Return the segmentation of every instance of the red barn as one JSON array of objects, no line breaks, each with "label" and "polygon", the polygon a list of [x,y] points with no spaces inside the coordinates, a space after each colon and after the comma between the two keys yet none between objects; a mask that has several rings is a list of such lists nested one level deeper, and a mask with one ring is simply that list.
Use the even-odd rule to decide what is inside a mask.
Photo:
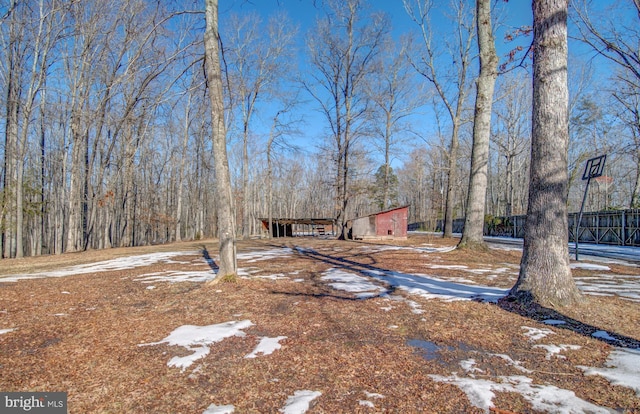
[{"label": "red barn", "polygon": [[408,216],[408,206],[403,206],[372,214],[368,216],[355,219],[351,222],[351,239],[394,238],[407,238]]}]

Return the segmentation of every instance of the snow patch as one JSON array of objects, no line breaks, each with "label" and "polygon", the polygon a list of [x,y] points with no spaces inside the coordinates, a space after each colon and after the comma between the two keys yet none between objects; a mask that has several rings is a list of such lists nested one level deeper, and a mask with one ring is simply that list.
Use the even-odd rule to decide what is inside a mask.
[{"label": "snow patch", "polygon": [[194,353],[183,357],[174,357],[168,362],[168,366],[181,368],[183,371],[190,366],[197,360],[205,357],[210,351],[209,345],[233,336],[243,336],[246,334],[241,331],[253,325],[252,321],[246,320],[242,321],[233,321],[207,326],[201,326],[185,325],[177,328],[165,338],[158,342],[140,344],[137,346],[148,346],[164,344],[181,346]]},{"label": "snow patch", "polygon": [[215,404],[211,404],[203,413],[204,414],[230,414],[234,412],[236,408],[232,405],[216,406]]},{"label": "snow patch", "polygon": [[377,393],[373,393],[365,391],[364,390],[364,394],[365,394],[367,398],[381,399],[385,398],[384,395]]},{"label": "snow patch", "polygon": [[375,408],[375,406],[373,402],[366,400],[359,400],[359,405],[371,408]]},{"label": "snow patch", "polygon": [[609,410],[578,398],[573,391],[563,389],[550,385],[543,385],[533,384],[532,379],[521,376],[501,376],[499,383],[484,379],[462,378],[455,375],[447,377],[436,375],[429,375],[433,380],[452,384],[458,386],[467,396],[471,404],[487,412],[494,406],[492,401],[495,396],[494,392],[516,392],[521,394],[526,400],[530,402],[534,410],[550,413],[575,414],[591,413],[596,414],[608,414]]},{"label": "snow patch", "polygon": [[555,334],[552,330],[546,329],[535,328],[535,327],[522,326],[521,328],[527,330],[527,332],[523,334],[528,337],[529,337],[530,341],[537,341],[549,335]]},{"label": "snow patch", "polygon": [[293,396],[289,396],[286,403],[284,408],[280,409],[279,411],[284,414],[304,414],[309,408],[311,402],[315,399],[319,397],[323,393],[317,391],[303,390],[295,391]]},{"label": "snow patch", "polygon": [[195,283],[206,282],[215,279],[216,274],[213,270],[197,271],[184,271],[172,270],[159,273],[144,274],[134,280],[143,283],[166,282],[172,283],[189,282],[197,282]]},{"label": "snow patch", "polygon": [[242,253],[237,253],[237,259],[247,261],[248,263],[252,263],[265,260],[269,260],[279,258],[285,258],[289,257],[294,254],[294,250],[290,248],[278,248],[270,250],[257,251]]},{"label": "snow patch", "polygon": [[172,258],[176,256],[199,254],[198,252],[188,252],[158,252],[140,255],[126,257],[122,257],[94,263],[73,266],[52,271],[27,274],[18,274],[0,278],[0,282],[15,282],[20,280],[46,278],[51,277],[63,277],[91,273],[96,273],[112,271],[128,270],[140,267],[149,266],[159,263],[176,263]]},{"label": "snow patch", "polygon": [[507,362],[508,365],[512,366],[518,370],[525,373],[531,373],[532,371],[522,366],[522,362],[520,361],[513,360],[509,355],[503,354],[488,354],[499,358],[500,358]]},{"label": "snow patch", "polygon": [[244,357],[247,358],[256,358],[260,354],[264,355],[268,355],[281,348],[279,341],[283,340],[287,338],[286,336],[279,336],[274,338],[264,337],[261,338],[260,342],[253,351],[249,354]]},{"label": "snow patch", "polygon": [[416,274],[409,274],[398,272],[376,270],[378,271],[365,271],[363,273],[380,280],[392,286],[403,290],[411,294],[415,294],[428,299],[440,299],[447,302],[459,300],[478,300],[490,302],[495,302],[507,294],[508,289],[503,289],[478,285],[471,286],[461,283],[457,283],[431,276]]},{"label": "snow patch", "polygon": [[598,270],[596,271],[610,271],[610,267],[607,266],[588,263],[579,262],[575,262],[570,264],[570,268],[573,269]]},{"label": "snow patch", "polygon": [[468,373],[480,372],[480,373],[484,372],[483,370],[475,367],[476,363],[475,359],[471,358],[471,359],[464,360],[459,363],[462,369],[463,369]]},{"label": "snow patch", "polygon": [[378,296],[387,291],[387,289],[374,283],[368,278],[334,268],[331,268],[323,272],[322,280],[333,281],[328,285],[335,289],[348,292],[355,293],[358,298],[363,299]]},{"label": "snow patch", "polygon": [[558,355],[562,352],[568,350],[577,350],[581,348],[580,346],[576,345],[563,344],[559,345],[545,344],[533,345],[534,348],[540,348],[545,349],[547,352],[545,359],[550,360],[552,356],[556,355],[558,358],[565,359],[566,357],[562,355]]},{"label": "snow patch", "polygon": [[607,379],[613,384],[631,388],[635,391],[637,396],[640,397],[640,348],[636,349],[631,349],[617,348],[611,352],[603,368],[598,368],[582,366],[577,366],[584,371],[585,375],[599,375]]}]

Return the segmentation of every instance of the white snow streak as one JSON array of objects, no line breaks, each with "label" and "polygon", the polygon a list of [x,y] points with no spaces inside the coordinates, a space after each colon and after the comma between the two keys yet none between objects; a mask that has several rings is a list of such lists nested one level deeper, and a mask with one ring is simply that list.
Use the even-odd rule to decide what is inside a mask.
[{"label": "white snow streak", "polygon": [[165,338],[158,342],[142,344],[138,346],[149,346],[162,344],[175,345],[181,346],[194,353],[183,357],[173,357],[168,363],[169,366],[178,367],[183,371],[190,366],[197,360],[205,357],[211,351],[208,345],[215,343],[232,336],[243,336],[246,334],[241,331],[253,325],[252,321],[246,320],[237,322],[233,321],[214,325],[204,326],[183,325],[177,328]]},{"label": "white snow streak", "polygon": [[333,281],[328,285],[335,289],[352,293],[356,293],[356,297],[362,299],[380,295],[380,293],[385,293],[387,289],[374,283],[372,279],[356,275],[356,274],[340,270],[333,268],[331,268],[324,272],[323,273],[322,280]]},{"label": "white snow streak", "polygon": [[293,396],[289,396],[286,403],[284,408],[279,410],[282,414],[304,414],[309,408],[312,401],[322,395],[322,393],[317,391],[303,390],[299,391],[295,391]]},{"label": "white snow streak", "polygon": [[268,355],[281,348],[279,341],[283,340],[287,338],[286,336],[279,336],[274,338],[264,337],[261,338],[260,342],[253,351],[249,354],[244,357],[247,358],[256,358],[260,354],[264,355]]},{"label": "white snow streak", "polygon": [[19,274],[0,278],[0,282],[15,282],[21,280],[54,277],[63,277],[82,274],[133,269],[139,267],[150,266],[159,263],[180,263],[172,260],[173,257],[181,255],[189,255],[200,254],[197,252],[158,252],[146,254],[126,257],[122,257],[94,263],[73,266],[52,271],[27,274]]},{"label": "white snow streak", "polygon": [[619,385],[633,389],[640,398],[640,349],[629,349],[617,348],[610,353],[606,363],[606,367],[601,368],[578,366],[588,375],[599,375],[605,378],[615,385]]},{"label": "white snow streak", "polygon": [[547,413],[570,414],[582,414],[586,413],[599,414],[608,414],[610,410],[590,403],[577,397],[573,391],[563,389],[550,385],[543,385],[533,384],[532,379],[522,376],[499,376],[500,382],[494,382],[486,379],[462,378],[455,375],[447,377],[436,375],[429,376],[436,381],[448,383],[458,386],[467,396],[471,404],[488,412],[493,405],[494,392],[515,392],[520,394],[531,403],[533,409]]},{"label": "white snow streak", "polygon": [[216,406],[215,404],[211,404],[203,413],[204,414],[231,414],[235,411],[235,407],[232,405]]}]

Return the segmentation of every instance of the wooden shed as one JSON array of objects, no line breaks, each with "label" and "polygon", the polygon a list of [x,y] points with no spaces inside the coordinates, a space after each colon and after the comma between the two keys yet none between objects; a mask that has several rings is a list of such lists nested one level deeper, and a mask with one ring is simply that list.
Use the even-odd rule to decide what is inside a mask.
[{"label": "wooden shed", "polygon": [[[281,237],[308,236],[319,236],[334,235],[335,231],[335,220],[328,218],[272,218],[272,237],[276,238]],[[268,234],[269,226],[269,220],[265,218],[261,218],[263,232]]]},{"label": "wooden shed", "polygon": [[407,238],[408,214],[408,206],[402,206],[372,214],[368,216],[357,218],[351,221],[351,231],[350,229],[351,238],[355,240],[360,239]]}]

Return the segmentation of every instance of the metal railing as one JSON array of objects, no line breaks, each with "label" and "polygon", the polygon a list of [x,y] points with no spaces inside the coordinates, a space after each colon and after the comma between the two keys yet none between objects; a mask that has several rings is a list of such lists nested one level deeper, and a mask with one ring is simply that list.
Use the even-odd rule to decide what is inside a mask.
[{"label": "metal railing", "polygon": [[[640,209],[632,209],[630,210],[615,210],[583,213],[579,228],[579,243],[587,243],[626,246],[640,246]],[[484,233],[489,236],[495,236],[523,238],[526,219],[524,215],[505,217],[494,217],[485,224]],[[575,242],[575,231],[579,213],[570,213],[568,216],[569,236],[569,242]],[[453,221],[453,233],[461,233],[464,225],[464,218],[460,218]],[[411,223],[408,230],[413,230],[422,228],[427,229],[426,223]],[[442,219],[437,223],[435,231],[442,230]]]}]

